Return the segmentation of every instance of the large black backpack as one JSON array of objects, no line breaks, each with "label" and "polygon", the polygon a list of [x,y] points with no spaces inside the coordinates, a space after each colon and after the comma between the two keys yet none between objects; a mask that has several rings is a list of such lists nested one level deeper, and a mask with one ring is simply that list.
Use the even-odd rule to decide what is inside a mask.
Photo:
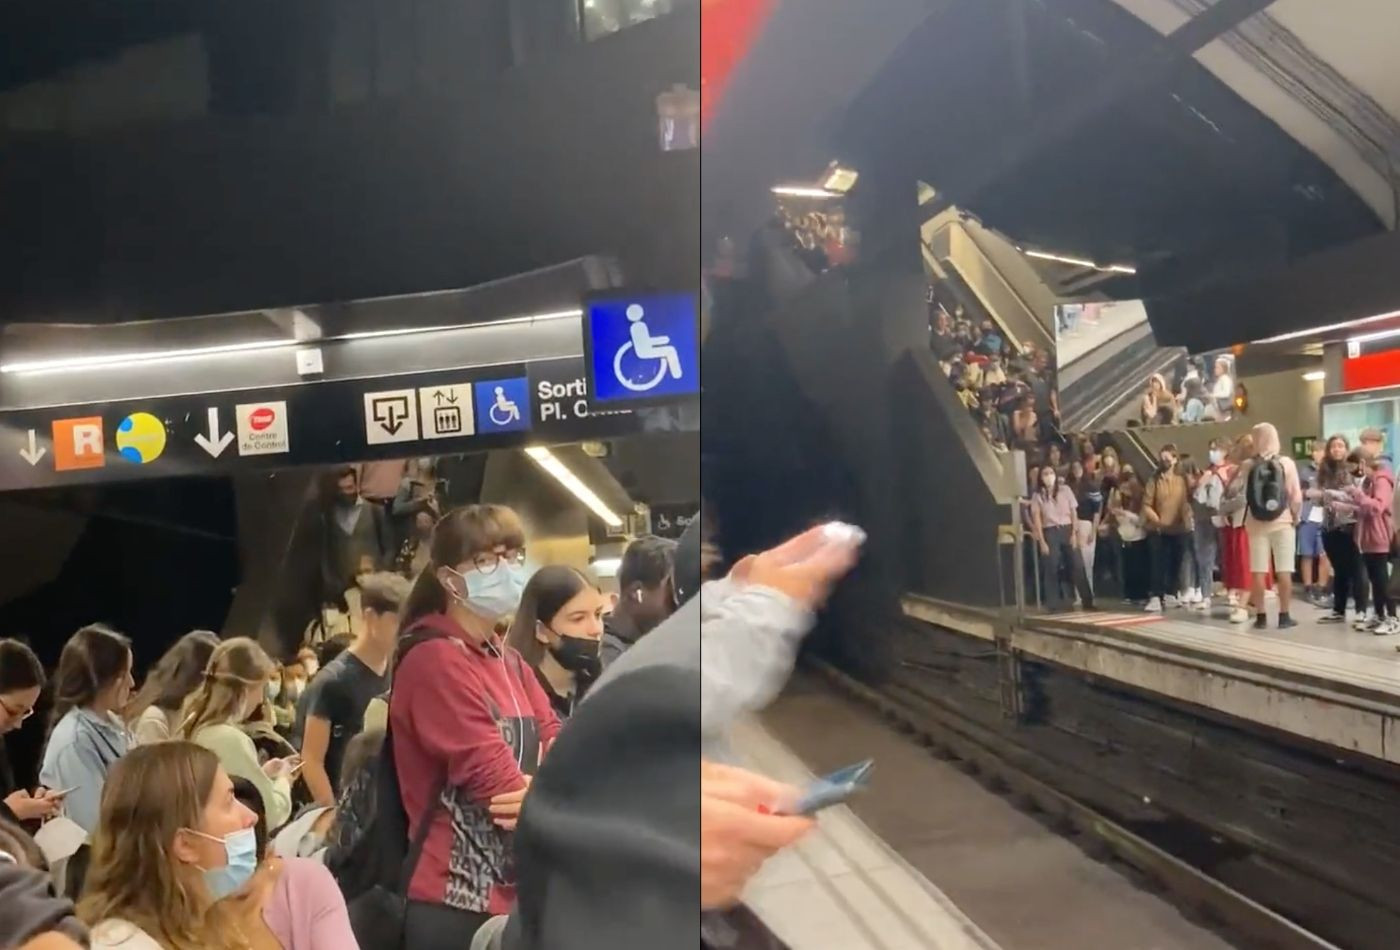
[{"label": "large black backpack", "polygon": [[1246,489],[1246,499],[1250,515],[1257,521],[1270,522],[1277,520],[1287,508],[1285,485],[1286,474],[1282,462],[1276,457],[1255,459],[1249,473]]},{"label": "large black backpack", "polygon": [[[432,823],[432,814],[442,796],[442,786],[435,790],[411,843],[408,834],[409,824],[394,763],[392,729],[387,726],[381,750],[341,793],[334,838],[326,854],[326,864],[338,883],[347,902],[352,929],[360,946],[390,949],[401,947],[407,889]],[[442,638],[443,634],[428,632],[406,635],[399,644],[395,663],[396,667],[413,647],[427,640]]]}]

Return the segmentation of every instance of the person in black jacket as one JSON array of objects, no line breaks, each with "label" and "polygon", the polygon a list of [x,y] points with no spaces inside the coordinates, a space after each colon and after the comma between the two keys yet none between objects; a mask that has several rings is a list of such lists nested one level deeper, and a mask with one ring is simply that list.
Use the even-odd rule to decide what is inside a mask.
[{"label": "person in black jacket", "polygon": [[[11,639],[0,639],[0,735],[16,730],[31,717],[45,682],[44,671],[38,659],[26,644]],[[24,789],[18,789],[7,754],[0,756],[0,818],[17,823],[37,821],[49,818],[57,812],[62,802],[60,797],[42,793],[35,795]]]}]

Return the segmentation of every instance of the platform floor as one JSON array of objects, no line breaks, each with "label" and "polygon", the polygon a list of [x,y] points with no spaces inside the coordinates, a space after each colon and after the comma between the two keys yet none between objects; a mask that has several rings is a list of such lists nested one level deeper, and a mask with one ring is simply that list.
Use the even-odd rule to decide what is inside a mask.
[{"label": "platform floor", "polygon": [[[793,950],[997,950],[997,945],[943,894],[880,839],[844,805],[822,811],[815,833],[769,861],[745,893],[745,900]],[[734,743],[742,761],[755,770],[800,787],[813,777],[803,762],[756,721],[748,721],[735,730]]]},{"label": "platform floor", "polygon": [[1131,631],[1137,635],[1219,655],[1235,661],[1247,662],[1376,690],[1400,698],[1400,636],[1380,637],[1354,630],[1350,625],[1324,625],[1317,622],[1328,612],[1305,603],[1295,604],[1292,614],[1300,626],[1287,631],[1277,630],[1277,603],[1272,601],[1268,606],[1269,629],[1255,630],[1251,621],[1241,624],[1230,623],[1227,610],[1220,607],[1209,613],[1174,608],[1158,616],[1120,609],[1053,616],[1054,620]]}]

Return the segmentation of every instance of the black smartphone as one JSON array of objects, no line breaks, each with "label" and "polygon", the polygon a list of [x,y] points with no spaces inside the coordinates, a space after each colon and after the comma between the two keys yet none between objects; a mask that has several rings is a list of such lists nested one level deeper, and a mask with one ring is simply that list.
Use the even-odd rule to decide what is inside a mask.
[{"label": "black smartphone", "polygon": [[828,807],[845,802],[856,792],[868,784],[869,776],[873,768],[873,760],[865,760],[814,780],[804,789],[802,794],[789,813],[794,815],[809,816]]}]

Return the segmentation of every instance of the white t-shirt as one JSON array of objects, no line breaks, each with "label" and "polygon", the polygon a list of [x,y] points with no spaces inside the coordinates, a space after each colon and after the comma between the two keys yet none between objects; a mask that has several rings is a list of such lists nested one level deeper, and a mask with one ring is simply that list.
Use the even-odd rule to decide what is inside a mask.
[{"label": "white t-shirt", "polygon": [[148,935],[144,930],[125,920],[118,918],[110,918],[97,924],[91,931],[91,950],[162,950],[161,944]]}]

